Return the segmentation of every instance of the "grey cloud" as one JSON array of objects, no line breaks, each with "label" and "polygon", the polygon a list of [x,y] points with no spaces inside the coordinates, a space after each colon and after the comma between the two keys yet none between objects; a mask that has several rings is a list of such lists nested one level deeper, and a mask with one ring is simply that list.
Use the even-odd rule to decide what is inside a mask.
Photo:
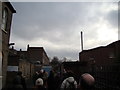
[{"label": "grey cloud", "polygon": [[118,10],[113,10],[109,12],[105,19],[107,19],[107,20],[114,28],[118,28]]},{"label": "grey cloud", "polygon": [[[15,31],[13,33],[17,34],[19,37],[27,39],[31,39],[37,36],[44,36],[45,32],[49,32],[51,34],[50,32],[54,33],[53,32],[58,30],[59,33],[65,32],[69,33],[71,27],[76,27],[76,23],[77,24],[83,25],[85,21],[84,19],[88,16],[88,11],[85,7],[83,10],[84,4],[87,8],[88,5],[84,3],[21,3],[17,3],[16,6],[18,10],[18,13],[17,13],[15,18],[17,19],[17,24],[13,25],[18,28],[17,29],[13,27]],[[36,26],[39,28],[37,30],[33,27]],[[34,31],[38,33],[34,34],[33,33]],[[19,12],[20,8],[22,11]],[[16,18],[20,17],[19,18],[19,19]],[[31,34],[32,36],[32,37],[30,36]],[[31,11],[32,9],[32,13]]]},{"label": "grey cloud", "polygon": [[[75,27],[75,23],[74,23],[78,17],[77,15],[81,12],[74,11],[76,10],[78,6],[76,7],[71,3],[72,4],[52,3],[22,3],[21,7],[20,6],[21,3],[17,3],[16,6],[18,10],[18,12],[15,17],[16,19],[16,21],[13,21],[18,23],[15,23],[13,28],[14,32],[12,32],[22,38],[27,39],[31,39],[37,36],[43,36],[48,32],[51,36],[53,32],[57,31],[61,33],[64,32],[70,33],[68,32],[72,29],[70,29],[71,26]],[[33,32],[38,32],[35,34],[33,34]],[[35,27],[35,26],[37,26],[37,31]],[[34,7],[31,8],[32,4]],[[22,11],[19,12],[20,8]],[[75,7],[70,7],[73,5]],[[39,7],[39,8],[36,7],[40,6]],[[75,4],[77,4],[76,2]],[[32,13],[31,11],[32,9]],[[18,18],[19,16],[19,20]],[[50,33],[51,31],[52,33]],[[31,36],[32,34],[32,38]]]},{"label": "grey cloud", "polygon": [[[61,56],[70,56],[75,58],[77,56],[76,53],[78,53],[74,48],[74,47],[79,45],[79,32],[80,32],[82,28],[84,28],[86,41],[88,39],[97,39],[97,27],[95,27],[95,24],[98,23],[101,17],[104,17],[104,13],[98,10],[102,7],[102,3],[92,3],[88,2],[88,3],[83,2],[75,3],[71,2],[67,3],[63,2],[59,3],[60,2],[54,3],[56,2],[39,2],[29,3],[31,2],[23,3],[18,2],[13,4],[17,12],[14,16],[13,20],[12,33],[13,33],[12,40],[16,40],[13,38],[19,38],[22,42],[22,40],[28,42],[33,42],[40,38],[47,41],[51,42],[51,43],[64,46],[65,45],[70,45],[74,46],[72,50],[66,50],[65,48],[57,52],[56,50],[48,50],[49,55],[56,55],[54,54]],[[114,14],[112,16],[112,12],[108,14],[108,20],[113,20],[112,17]],[[108,5],[110,4],[105,4]]]},{"label": "grey cloud", "polygon": [[[48,49],[47,51],[48,55],[54,57],[52,56],[57,56],[61,59],[64,57],[70,58],[73,59],[77,59],[78,61],[78,57],[75,56],[78,56],[79,52],[78,54],[79,51],[71,50],[73,49],[65,50],[66,49],[62,50],[58,50],[60,51],[54,50],[50,50]],[[51,52],[52,52],[52,53],[51,54]],[[73,58],[71,58],[71,57],[72,57]]]},{"label": "grey cloud", "polygon": [[[36,36],[40,36],[45,34],[47,34],[43,32],[49,32],[51,34],[50,32],[54,33],[52,32],[59,30],[58,32],[62,33],[63,32],[67,32],[69,33],[71,27],[75,27],[76,24],[78,24],[82,26],[86,25],[88,28],[91,23],[96,23],[99,19],[100,16],[99,13],[95,13],[97,9],[93,9],[97,6],[99,7],[100,5],[96,3],[23,3],[17,3],[16,7],[18,7],[18,14],[16,14],[16,18],[20,16],[20,19],[17,20],[19,24],[13,25],[21,28],[16,29],[16,27],[14,33],[21,37],[22,36],[26,36],[25,38],[31,38],[31,37],[29,34],[27,35],[27,32],[31,33],[33,36],[32,37],[33,39]],[[39,28],[37,30],[33,27],[36,26]],[[22,9],[22,12],[19,12],[19,9]],[[34,31],[37,32],[37,33],[33,35],[33,34]],[[94,12],[92,16],[91,10],[92,11]],[[20,4],[22,5],[20,6],[19,4]],[[90,10],[88,9],[91,8]],[[31,11],[32,9],[32,13]],[[26,14],[23,14],[24,13]],[[23,33],[24,32],[26,33]]]}]

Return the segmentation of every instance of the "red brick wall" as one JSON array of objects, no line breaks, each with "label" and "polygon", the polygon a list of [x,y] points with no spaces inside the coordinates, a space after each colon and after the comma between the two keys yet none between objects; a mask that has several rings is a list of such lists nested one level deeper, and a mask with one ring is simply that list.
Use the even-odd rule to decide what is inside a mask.
[{"label": "red brick wall", "polygon": [[120,43],[117,42],[117,44],[115,43],[109,45],[105,47],[100,47],[88,50],[85,50],[79,53],[79,54],[80,61],[87,61],[91,63],[96,63],[94,64],[98,66],[105,65],[109,65],[115,62],[117,53],[118,53],[116,48],[120,47]]},{"label": "red brick wall", "polygon": [[8,2],[2,2],[2,12],[5,7],[6,7],[8,11],[8,16],[6,29],[5,30],[1,29],[1,26],[0,28],[2,32],[2,43],[1,41],[2,45],[2,51],[3,57],[2,61],[3,59],[2,68],[2,73],[3,79],[2,77],[3,82],[2,83],[4,88],[6,81],[6,76],[7,72],[6,74],[7,70],[7,66],[8,52],[9,48],[8,47],[10,35],[11,27],[12,18],[12,14],[16,12],[13,11],[13,9],[12,5]]},{"label": "red brick wall", "polygon": [[42,49],[29,49],[28,52],[28,56],[30,60],[39,61],[41,61],[42,63],[43,51]]},{"label": "red brick wall", "polygon": [[28,49],[28,59],[31,61],[40,61],[42,65],[43,64],[44,66],[44,64],[47,65],[49,64],[49,59],[45,51],[44,51],[43,47],[31,47],[29,48]]}]

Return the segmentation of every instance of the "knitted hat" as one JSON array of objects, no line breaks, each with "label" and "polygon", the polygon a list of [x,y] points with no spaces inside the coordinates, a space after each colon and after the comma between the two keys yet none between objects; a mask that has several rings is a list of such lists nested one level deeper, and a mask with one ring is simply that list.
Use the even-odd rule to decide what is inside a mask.
[{"label": "knitted hat", "polygon": [[39,77],[36,81],[36,85],[41,85],[42,87],[43,83],[43,80],[40,78]]},{"label": "knitted hat", "polygon": [[70,82],[74,82],[75,81],[73,77],[68,77],[66,80]]}]

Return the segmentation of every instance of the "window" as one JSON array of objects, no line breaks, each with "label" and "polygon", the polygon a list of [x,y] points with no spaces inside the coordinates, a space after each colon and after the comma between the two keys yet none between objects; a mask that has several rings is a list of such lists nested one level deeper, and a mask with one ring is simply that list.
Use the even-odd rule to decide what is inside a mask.
[{"label": "window", "polygon": [[6,31],[7,22],[8,16],[8,11],[6,7],[3,11],[2,16],[2,20],[1,29]]}]

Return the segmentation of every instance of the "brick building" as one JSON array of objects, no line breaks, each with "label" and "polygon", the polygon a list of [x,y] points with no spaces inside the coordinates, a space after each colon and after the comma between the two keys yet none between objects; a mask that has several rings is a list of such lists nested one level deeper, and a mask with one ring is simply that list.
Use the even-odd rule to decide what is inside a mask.
[{"label": "brick building", "polygon": [[[33,75],[34,71],[34,64],[29,61],[27,57],[27,51],[22,51],[20,48],[20,51],[18,51],[12,48],[12,49],[9,50],[8,64],[8,69],[10,69],[14,68],[16,69],[11,71],[22,71],[24,77],[25,76],[27,78],[29,78]],[[6,71],[9,72],[9,71],[10,70]]]},{"label": "brick building", "polygon": [[81,62],[75,61],[77,62],[63,62],[61,65],[61,75],[62,75],[65,68],[66,71],[71,70],[74,74],[75,78],[78,83],[79,83],[80,76],[84,73],[89,72],[88,67],[88,66],[87,62]]},{"label": "brick building", "polygon": [[7,83],[6,87],[8,87],[13,86],[11,84],[13,80],[13,79],[15,76],[17,72],[18,71],[22,71],[23,75],[23,77],[24,75],[26,79],[28,79],[32,77],[34,73],[34,64],[30,62],[29,61],[27,58],[27,51],[22,51],[20,48],[20,51],[15,50],[14,48],[10,48],[9,51],[8,61],[7,74],[7,81],[6,79]]},{"label": "brick building", "polygon": [[43,47],[29,47],[29,44],[27,50],[28,51],[22,51],[20,48],[20,51],[15,50],[14,47],[10,48],[9,51],[8,63],[7,78],[7,86],[9,87],[11,82],[12,82],[13,77],[12,79],[11,76],[14,77],[16,75],[17,71],[22,71],[24,77],[25,75],[26,79],[32,77],[35,72],[36,71],[40,70],[42,67],[43,66],[49,65],[49,59]]},{"label": "brick building", "polygon": [[29,44],[27,50],[28,54],[28,58],[31,62],[36,63],[40,63],[42,65],[49,65],[49,59],[43,47],[29,47]]},{"label": "brick building", "polygon": [[33,63],[29,61],[28,56],[28,52],[26,51],[22,51],[21,48],[19,52],[18,50],[19,60],[19,70],[22,71],[24,76],[26,76],[26,78],[28,78],[32,77],[35,71],[34,70],[34,64]]},{"label": "brick building", "polygon": [[27,51],[28,59],[29,61],[35,64],[35,71],[39,71],[42,67],[43,66],[48,66],[49,64],[49,59],[46,52],[45,51],[43,47],[29,47],[29,44],[27,47]]},{"label": "brick building", "polygon": [[103,46],[87,50],[83,50],[83,51],[79,53],[79,61],[85,61],[89,62],[94,63],[98,66],[107,65],[112,65],[114,63],[119,62],[119,59],[118,61],[120,54],[119,50],[120,52],[120,40],[117,41],[112,43],[106,46]]},{"label": "brick building", "polygon": [[9,49],[9,44],[10,46],[9,42],[11,27],[11,25],[13,13],[16,13],[15,9],[13,7],[10,2],[0,2],[0,26],[1,24],[0,31],[0,51],[2,54],[2,86],[4,87],[6,82],[6,78],[7,66],[8,53]]},{"label": "brick building", "polygon": [[81,62],[86,61],[88,64],[88,66],[94,76],[96,80],[96,90],[100,89],[103,90],[101,89],[112,90],[119,90],[120,88],[120,76],[119,78],[120,70],[120,40],[116,41],[106,46],[99,47],[87,50],[83,50],[83,51],[79,53],[79,61]]}]

